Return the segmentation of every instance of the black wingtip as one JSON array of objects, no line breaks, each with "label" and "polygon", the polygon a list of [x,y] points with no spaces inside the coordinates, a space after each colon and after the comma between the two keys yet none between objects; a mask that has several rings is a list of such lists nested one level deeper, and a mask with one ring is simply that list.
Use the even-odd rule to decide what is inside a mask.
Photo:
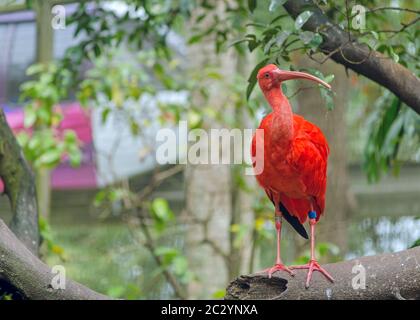
[{"label": "black wingtip", "polygon": [[279,208],[282,214],[285,219],[297,232],[300,235],[304,238],[307,239],[309,238],[306,230],[297,217],[291,215],[285,206],[280,202],[279,204]]}]

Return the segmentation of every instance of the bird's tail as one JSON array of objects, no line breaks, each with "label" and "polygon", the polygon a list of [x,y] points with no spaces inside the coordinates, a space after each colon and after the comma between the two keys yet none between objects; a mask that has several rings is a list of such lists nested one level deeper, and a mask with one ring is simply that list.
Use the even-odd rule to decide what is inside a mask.
[{"label": "bird's tail", "polygon": [[306,230],[303,225],[299,220],[297,217],[291,215],[289,211],[287,209],[283,204],[282,202],[279,202],[279,209],[285,219],[303,238],[308,239],[308,235]]}]

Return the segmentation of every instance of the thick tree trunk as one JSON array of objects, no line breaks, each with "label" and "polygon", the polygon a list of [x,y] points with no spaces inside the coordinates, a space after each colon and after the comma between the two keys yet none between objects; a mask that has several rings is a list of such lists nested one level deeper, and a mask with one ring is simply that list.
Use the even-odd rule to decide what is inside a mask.
[{"label": "thick tree trunk", "polygon": [[[196,165],[188,164],[185,177],[186,181],[186,204],[188,213],[195,218],[201,220],[208,220],[205,225],[190,227],[187,236],[187,242],[193,247],[188,253],[190,262],[196,272],[200,274],[199,283],[192,284],[189,289],[193,296],[198,297],[210,298],[214,292],[222,290],[231,278],[240,273],[243,262],[243,246],[237,246],[235,239],[237,234],[230,231],[231,224],[240,224],[246,212],[242,192],[237,188],[231,164],[212,164]],[[238,58],[236,52],[232,49],[227,52],[216,54],[213,41],[206,41],[189,47],[189,67],[193,70],[199,70],[208,67],[214,68],[224,77],[224,82],[209,80],[209,98],[204,102],[201,96],[193,97],[196,106],[210,106],[215,111],[226,117],[234,118],[233,105],[228,103],[230,92],[222,85],[232,80],[237,71]],[[205,119],[204,128],[210,136],[210,129],[223,128],[224,124],[215,119]],[[221,20],[225,11],[225,3],[214,1],[218,8],[213,14],[217,14]],[[219,141],[209,141],[209,148],[214,151],[219,145]],[[210,14],[203,23],[214,23]],[[204,246],[195,246],[201,239],[205,239]],[[210,152],[207,155],[210,160]]]},{"label": "thick tree trunk", "polygon": [[[185,175],[186,193],[186,205],[188,214],[195,219],[202,221],[207,220],[204,224],[189,227],[187,234],[187,244],[192,247],[188,252],[189,260],[193,268],[200,276],[199,282],[190,285],[189,291],[196,297],[210,298],[213,293],[224,288],[228,280],[231,266],[228,255],[230,239],[230,225],[233,213],[232,208],[231,179],[230,166],[225,164],[187,164]],[[207,64],[221,65],[219,71],[224,74],[233,73],[235,64],[232,56],[227,54],[217,58],[213,50],[212,44],[203,44],[198,47],[190,48],[190,53],[194,60],[194,65],[197,69]],[[212,84],[209,100],[205,105],[210,105],[216,110],[220,109],[223,96],[222,89]],[[204,124],[205,129],[220,128],[220,124],[210,121]],[[203,150],[210,160],[210,150]],[[198,101],[196,105],[204,105],[203,101]],[[204,245],[196,246],[204,239]],[[219,147],[215,144],[208,148]],[[209,137],[211,131],[207,130]]]},{"label": "thick tree trunk", "polygon": [[33,253],[37,253],[39,244],[38,217],[35,186],[33,175],[23,156],[21,149],[7,123],[3,110],[0,110],[0,174],[5,186],[5,192],[9,198],[13,215],[11,226],[16,235]]},{"label": "thick tree trunk", "polygon": [[243,300],[252,299],[306,300],[313,299],[335,300],[354,299],[368,300],[389,299],[420,299],[420,247],[396,253],[365,257],[343,262],[325,265],[325,269],[335,278],[335,283],[330,283],[320,273],[314,272],[309,290],[304,288],[307,270],[296,270],[296,276],[292,277],[283,273],[275,273],[270,280],[266,274],[255,274],[242,276],[231,282],[227,289],[226,300],[239,299]]},{"label": "thick tree trunk", "polygon": [[[266,275],[258,274],[242,276],[235,280],[228,286],[226,299],[420,299],[420,247],[396,253],[365,257],[324,266],[336,279],[333,285],[315,271],[309,290],[304,288],[306,270],[297,270],[294,279],[283,273],[277,273],[269,280]],[[95,292],[69,279],[65,280],[65,289],[54,289],[53,283],[55,275],[52,270],[29,251],[16,237],[0,218],[0,275],[9,281],[27,299],[56,299],[99,300],[111,298]]]},{"label": "thick tree trunk", "polygon": [[22,294],[24,298],[34,300],[85,300],[110,299],[110,298],[95,292],[71,280],[63,278],[64,282],[59,284],[66,286],[62,289],[55,289],[53,283],[55,283],[54,278],[58,275],[53,273],[51,268],[46,265],[42,262],[25,247],[16,237],[0,218],[0,275],[16,288]]},{"label": "thick tree trunk", "polygon": [[[297,97],[298,103],[297,113],[303,115],[307,120],[312,122],[322,130],[327,139],[330,149],[330,155],[328,161],[326,207],[325,213],[317,227],[317,241],[327,241],[338,245],[342,253],[346,251],[347,237],[348,182],[347,163],[346,118],[345,116],[347,105],[349,82],[343,67],[334,63],[329,61],[322,65],[304,57],[300,57],[296,65],[300,68],[314,68],[318,69],[325,74],[334,74],[335,78],[331,85],[334,92],[334,102],[335,108],[331,111],[327,111],[325,104],[321,97],[318,89],[316,88],[300,92]],[[299,87],[308,87],[308,81],[300,81]]]},{"label": "thick tree trunk", "polygon": [[[51,26],[52,14],[51,9],[52,5],[51,1],[37,0],[34,3],[34,7],[36,14],[36,33],[38,38],[36,51],[37,55],[37,63],[47,64],[51,62],[53,58],[54,30]],[[51,170],[47,168],[36,168],[36,178],[35,180],[36,184],[38,208],[38,213],[48,221],[50,217],[51,203]]]}]

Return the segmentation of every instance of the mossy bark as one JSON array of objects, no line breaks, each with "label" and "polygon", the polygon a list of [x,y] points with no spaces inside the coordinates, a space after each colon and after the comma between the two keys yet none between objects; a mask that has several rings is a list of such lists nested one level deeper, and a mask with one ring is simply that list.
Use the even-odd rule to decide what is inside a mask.
[{"label": "mossy bark", "polygon": [[12,211],[14,215],[10,224],[11,228],[16,235],[27,247],[31,251],[36,254],[38,250],[39,242],[38,217],[34,177],[29,166],[25,160],[21,149],[13,133],[7,123],[3,110],[0,110],[0,177],[2,178],[5,188],[5,192],[9,199]]}]

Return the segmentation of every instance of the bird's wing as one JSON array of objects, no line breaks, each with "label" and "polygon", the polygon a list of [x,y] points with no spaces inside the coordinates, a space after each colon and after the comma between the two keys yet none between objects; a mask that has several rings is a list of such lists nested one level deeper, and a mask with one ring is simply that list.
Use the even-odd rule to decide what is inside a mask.
[{"label": "bird's wing", "polygon": [[317,210],[321,215],[325,206],[327,160],[329,153],[329,149],[327,141],[322,132],[318,127],[299,116],[294,115],[294,125],[295,135],[292,149],[288,156],[287,161],[296,171],[306,189],[305,193],[315,198],[316,205],[318,206]]},{"label": "bird's wing", "polygon": [[[285,197],[280,195],[280,198],[278,196],[277,198],[273,195],[272,191],[268,189],[264,189],[268,197],[273,204],[276,208],[278,210],[282,213],[282,215],[289,224],[294,228],[296,232],[302,236],[303,238],[308,239],[308,235],[305,228],[304,229],[303,222],[298,215],[291,214],[287,208],[286,208],[285,204],[281,202],[281,198],[285,201],[290,200]],[[295,209],[295,208],[292,203],[291,209]],[[305,216],[306,214],[307,210],[306,212],[305,210]]]}]

